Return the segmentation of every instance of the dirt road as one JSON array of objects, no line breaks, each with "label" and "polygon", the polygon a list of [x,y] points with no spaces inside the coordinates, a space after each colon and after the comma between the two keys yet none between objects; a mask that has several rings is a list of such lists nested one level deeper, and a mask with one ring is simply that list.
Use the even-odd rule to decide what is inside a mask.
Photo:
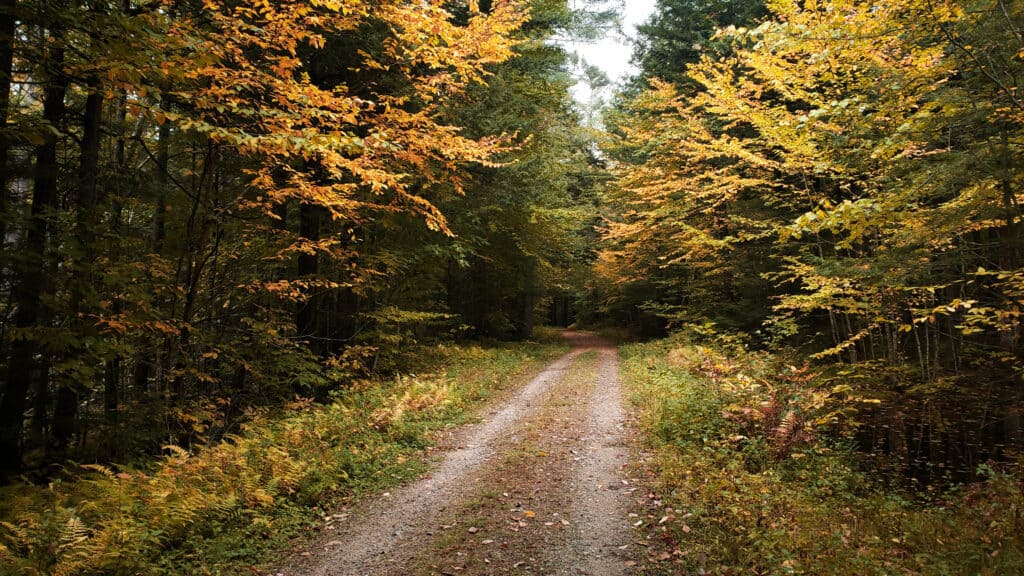
[{"label": "dirt road", "polygon": [[395,491],[366,501],[349,512],[343,529],[326,533],[272,572],[286,576],[456,574],[540,574],[612,576],[626,573],[626,562],[631,556],[632,531],[627,512],[629,483],[623,470],[629,456],[618,376],[618,356],[613,344],[592,335],[568,332],[574,350],[554,362],[505,401],[482,414],[482,422],[455,431],[442,444],[448,447],[430,474]]}]

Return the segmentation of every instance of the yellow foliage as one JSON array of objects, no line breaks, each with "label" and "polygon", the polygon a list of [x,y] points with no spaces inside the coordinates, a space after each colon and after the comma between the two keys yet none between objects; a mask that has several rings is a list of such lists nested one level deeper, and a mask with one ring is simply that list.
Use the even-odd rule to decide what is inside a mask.
[{"label": "yellow foliage", "polygon": [[376,429],[383,430],[401,421],[407,413],[425,412],[441,408],[448,404],[451,398],[451,383],[439,378],[424,380],[414,377],[400,377],[397,382],[401,391],[388,397],[382,406],[371,413],[370,418],[371,425]]}]

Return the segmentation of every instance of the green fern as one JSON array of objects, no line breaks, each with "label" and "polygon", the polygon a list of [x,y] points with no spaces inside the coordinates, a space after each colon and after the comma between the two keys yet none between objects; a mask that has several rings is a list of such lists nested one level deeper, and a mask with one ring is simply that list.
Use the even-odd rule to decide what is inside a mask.
[{"label": "green fern", "polygon": [[58,551],[66,551],[74,548],[89,538],[91,532],[82,520],[76,516],[71,516],[66,522],[59,538],[59,543]]}]

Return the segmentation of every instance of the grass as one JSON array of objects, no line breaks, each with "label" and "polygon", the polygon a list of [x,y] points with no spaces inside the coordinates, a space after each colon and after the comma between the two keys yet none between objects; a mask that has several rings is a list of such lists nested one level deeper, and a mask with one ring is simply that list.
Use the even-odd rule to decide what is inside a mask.
[{"label": "grass", "polygon": [[862,401],[841,388],[822,389],[808,372],[782,367],[771,356],[747,353],[738,347],[703,347],[679,338],[623,347],[623,377],[650,447],[656,454],[654,467],[667,521],[653,527],[652,538],[669,552],[644,567],[648,574],[738,574],[979,575],[1024,574],[1024,500],[1019,479],[994,473],[988,481],[950,489],[944,494],[916,494],[863,466],[837,424]]},{"label": "grass", "polygon": [[240,434],[194,454],[169,446],[166,455],[143,469],[90,466],[72,468],[48,486],[16,485],[0,488],[0,574],[126,574],[240,574],[282,548],[305,529],[323,520],[323,514],[363,494],[383,490],[421,473],[426,468],[423,449],[431,443],[432,431],[466,421],[477,407],[498,390],[508,388],[567,348],[549,337],[546,344],[531,342],[486,347],[444,345],[427,350],[419,364],[431,372],[363,383],[338,391],[329,405],[298,402],[279,418],[254,417]]}]

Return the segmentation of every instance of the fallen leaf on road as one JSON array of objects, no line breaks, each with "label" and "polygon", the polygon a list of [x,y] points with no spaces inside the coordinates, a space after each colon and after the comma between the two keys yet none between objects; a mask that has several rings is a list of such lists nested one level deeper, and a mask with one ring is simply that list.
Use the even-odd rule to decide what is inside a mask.
[{"label": "fallen leaf on road", "polygon": [[527,518],[534,518],[536,515],[535,511],[529,510],[524,510],[523,515]]}]

